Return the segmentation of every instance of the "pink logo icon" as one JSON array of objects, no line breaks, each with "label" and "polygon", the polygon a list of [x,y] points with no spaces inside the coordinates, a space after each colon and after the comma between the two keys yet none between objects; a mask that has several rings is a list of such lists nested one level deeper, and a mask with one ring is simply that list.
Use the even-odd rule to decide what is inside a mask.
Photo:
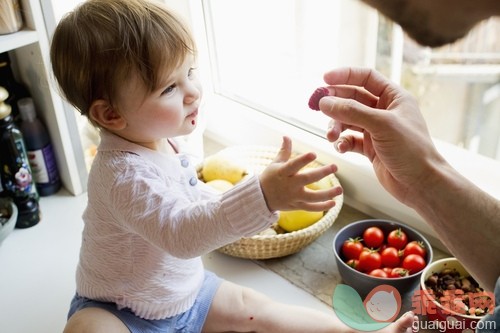
[{"label": "pink logo icon", "polygon": [[396,318],[400,311],[401,307],[401,296],[397,289],[389,285],[381,285],[374,288],[366,297],[364,303],[365,308],[369,316],[374,320],[378,322],[392,322]]}]

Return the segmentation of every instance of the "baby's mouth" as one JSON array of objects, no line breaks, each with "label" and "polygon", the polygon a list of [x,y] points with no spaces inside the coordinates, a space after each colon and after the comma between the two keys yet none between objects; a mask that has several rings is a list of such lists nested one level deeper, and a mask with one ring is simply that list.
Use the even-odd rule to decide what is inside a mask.
[{"label": "baby's mouth", "polygon": [[191,113],[186,117],[191,120],[191,124],[194,125],[196,124],[196,118],[198,114],[198,110],[195,110],[195,111]]}]

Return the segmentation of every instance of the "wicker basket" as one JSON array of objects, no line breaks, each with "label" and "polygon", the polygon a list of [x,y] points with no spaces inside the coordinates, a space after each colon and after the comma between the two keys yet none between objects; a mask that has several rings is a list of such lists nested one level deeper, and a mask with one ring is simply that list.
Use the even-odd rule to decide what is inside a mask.
[{"label": "wicker basket", "polygon": [[[325,213],[323,217],[317,222],[310,226],[300,230],[287,233],[280,233],[276,235],[257,235],[250,237],[246,237],[218,249],[221,252],[232,256],[250,259],[267,259],[281,257],[289,255],[298,252],[311,243],[324,233],[328,228],[332,226],[339,213],[343,203],[343,195],[339,195],[334,198],[336,205],[331,209]],[[275,157],[279,148],[263,146],[232,146],[222,150],[217,154],[224,154],[232,160],[246,166],[248,174],[258,174],[263,171],[265,167],[270,164]],[[333,175],[329,175],[328,178],[332,185],[340,185],[338,179]],[[314,162],[309,165],[315,167],[320,166],[320,164]]]}]

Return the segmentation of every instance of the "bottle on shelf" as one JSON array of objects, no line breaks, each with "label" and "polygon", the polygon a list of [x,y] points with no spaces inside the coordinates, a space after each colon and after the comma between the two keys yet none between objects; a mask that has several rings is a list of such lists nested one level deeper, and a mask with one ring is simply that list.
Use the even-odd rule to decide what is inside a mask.
[{"label": "bottle on shelf", "polygon": [[4,192],[12,198],[18,209],[18,217],[16,223],[16,228],[27,228],[36,225],[40,220],[40,212],[38,200],[38,194],[32,176],[22,134],[15,124],[13,119],[10,105],[6,104],[5,101],[8,97],[8,91],[0,86],[0,178]]},{"label": "bottle on shelf", "polygon": [[26,86],[16,80],[13,73],[11,61],[8,52],[4,52],[0,54],[0,86],[5,88],[8,92],[10,97],[4,102],[10,106],[12,111],[12,115],[16,124],[20,120],[18,108],[17,103],[19,99],[32,96]]},{"label": "bottle on shelf", "polygon": [[29,97],[25,97],[18,101],[18,107],[21,118],[19,125],[26,147],[30,166],[32,171],[38,194],[41,196],[48,196],[57,192],[62,187],[56,160],[50,138],[46,128],[37,115],[33,99]]}]

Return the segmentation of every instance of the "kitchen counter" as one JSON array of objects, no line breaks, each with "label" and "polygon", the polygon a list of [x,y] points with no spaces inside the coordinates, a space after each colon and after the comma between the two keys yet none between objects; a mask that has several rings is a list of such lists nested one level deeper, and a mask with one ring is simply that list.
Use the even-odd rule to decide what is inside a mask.
[{"label": "kitchen counter", "polygon": [[[47,333],[61,332],[64,326],[69,302],[75,291],[74,271],[77,263],[83,225],[81,218],[87,200],[86,195],[72,196],[64,190],[53,196],[41,198],[42,221],[37,225],[28,229],[16,229],[7,238],[0,247],[0,331],[8,333],[24,333],[28,332]],[[313,308],[331,313],[331,297],[335,285],[342,282],[337,272],[331,249],[331,241],[335,232],[348,222],[368,217],[345,204],[334,225],[317,240],[299,253],[284,258],[256,261],[231,257],[217,252],[211,252],[203,257],[206,267],[226,279],[258,290],[279,301]]]}]

